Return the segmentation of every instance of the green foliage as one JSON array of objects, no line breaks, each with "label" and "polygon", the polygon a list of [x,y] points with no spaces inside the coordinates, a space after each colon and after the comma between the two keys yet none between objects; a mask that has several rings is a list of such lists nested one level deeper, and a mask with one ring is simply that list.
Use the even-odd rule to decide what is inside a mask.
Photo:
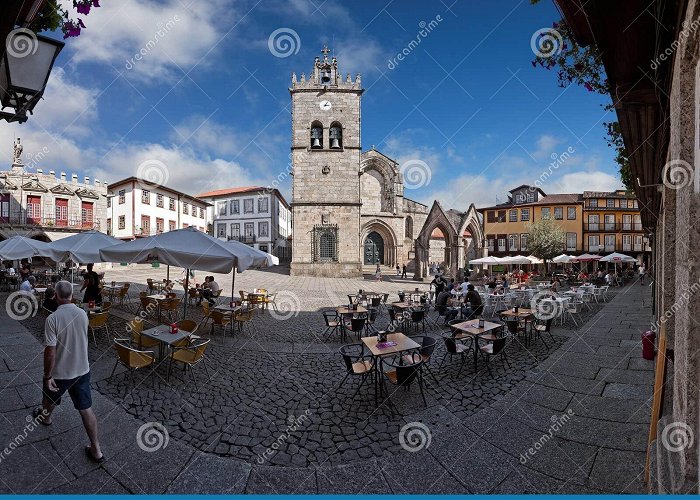
[{"label": "green foliage", "polygon": [[531,254],[545,261],[545,263],[563,252],[566,239],[566,235],[563,229],[553,219],[535,221],[527,226],[528,232],[528,244]]}]

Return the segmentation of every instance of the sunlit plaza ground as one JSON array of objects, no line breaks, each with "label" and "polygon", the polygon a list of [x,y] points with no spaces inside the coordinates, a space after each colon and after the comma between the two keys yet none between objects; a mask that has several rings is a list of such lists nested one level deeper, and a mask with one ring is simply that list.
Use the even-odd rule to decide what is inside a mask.
[{"label": "sunlit plaza ground", "polygon": [[[279,308],[255,313],[252,324],[234,332],[205,326],[195,333],[212,340],[206,354],[206,367],[196,366],[193,377],[177,366],[168,379],[165,361],[152,374],[138,372],[132,377],[120,368],[110,377],[116,358],[109,339],[129,336],[125,324],[137,312],[138,289],[145,289],[146,277],[162,281],[167,269],[144,266],[115,267],[106,271],[106,281],[131,281],[132,302],[114,306],[108,325],[90,344],[92,390],[106,462],[98,466],[88,461],[83,451],[87,439],[79,417],[66,396],[48,428],[31,422],[31,410],[39,405],[41,396],[43,320],[41,314],[20,322],[9,318],[4,306],[0,313],[1,443],[15,443],[0,455],[0,493],[549,493],[642,492],[654,362],[641,359],[640,332],[649,325],[650,289],[634,280],[609,292],[608,299],[583,312],[577,323],[555,321],[551,333],[528,343],[516,337],[506,347],[510,367],[496,358],[488,368],[481,358],[476,372],[469,356],[461,371],[459,357],[446,356],[442,319],[410,334],[437,338],[438,342],[424,377],[425,404],[415,383],[407,390],[388,387],[389,399],[376,402],[371,380],[358,388],[357,376],[337,387],[347,372],[338,349],[344,344],[336,332],[326,337],[323,313],[348,302],[347,295],[360,289],[390,294],[388,303],[398,301],[399,290],[428,290],[428,284],[388,277],[380,283],[372,279],[297,278],[287,275],[284,268],[274,271],[250,270],[236,276],[235,292],[262,287],[277,293]],[[378,330],[387,327],[390,318],[383,308],[374,324]],[[229,295],[231,275],[216,275],[219,284]],[[186,317],[201,321],[202,308],[190,305]],[[171,278],[180,278],[181,270],[171,269]]]}]

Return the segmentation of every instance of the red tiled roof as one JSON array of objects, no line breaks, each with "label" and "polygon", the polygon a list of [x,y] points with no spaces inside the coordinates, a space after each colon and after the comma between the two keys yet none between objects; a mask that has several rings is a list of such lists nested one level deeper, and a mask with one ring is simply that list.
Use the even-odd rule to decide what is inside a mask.
[{"label": "red tiled roof", "polygon": [[242,187],[222,189],[205,192],[199,194],[195,196],[198,198],[203,198],[220,196],[224,196],[234,194],[245,193],[250,192],[263,191],[268,188],[258,186],[250,186],[246,187]]}]

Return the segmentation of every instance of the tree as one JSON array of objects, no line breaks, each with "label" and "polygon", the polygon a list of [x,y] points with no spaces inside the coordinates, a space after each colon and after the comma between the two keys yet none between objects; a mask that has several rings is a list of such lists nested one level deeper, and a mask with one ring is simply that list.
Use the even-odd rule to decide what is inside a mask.
[{"label": "tree", "polygon": [[528,247],[533,255],[543,260],[546,266],[547,261],[562,253],[566,239],[566,235],[562,228],[554,221],[550,219],[544,219],[528,225]]}]

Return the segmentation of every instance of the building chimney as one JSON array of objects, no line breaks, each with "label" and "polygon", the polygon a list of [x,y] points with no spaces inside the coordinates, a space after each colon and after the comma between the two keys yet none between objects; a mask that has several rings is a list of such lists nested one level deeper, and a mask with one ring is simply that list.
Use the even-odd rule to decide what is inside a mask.
[{"label": "building chimney", "polygon": [[54,170],[50,170],[49,173],[49,175],[54,176],[55,176],[55,172]]},{"label": "building chimney", "polygon": [[84,179],[84,184],[88,185],[90,180],[90,177],[89,176],[85,176]]},{"label": "building chimney", "polygon": [[39,174],[43,174],[43,169],[37,169],[37,173]]},{"label": "building chimney", "polygon": [[95,184],[96,186],[100,186],[100,184],[101,184],[99,179],[95,179]]},{"label": "building chimney", "polygon": [[76,174],[72,174],[72,181],[73,183],[77,183],[78,181],[78,175]]},{"label": "building chimney", "polygon": [[66,173],[62,171],[60,174],[61,181],[65,182],[66,180]]}]

